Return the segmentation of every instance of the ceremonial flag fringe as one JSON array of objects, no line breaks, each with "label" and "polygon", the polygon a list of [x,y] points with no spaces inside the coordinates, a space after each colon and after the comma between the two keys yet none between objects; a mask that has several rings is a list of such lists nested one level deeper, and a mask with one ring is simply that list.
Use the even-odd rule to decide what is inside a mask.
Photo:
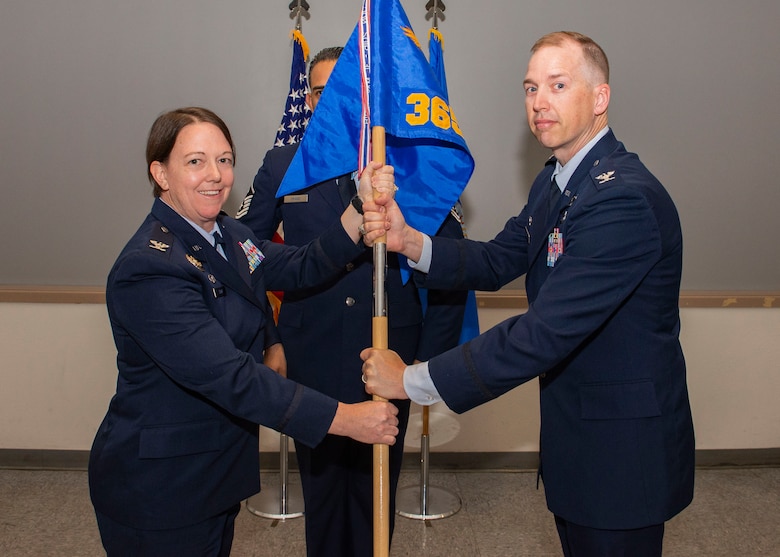
[{"label": "ceremonial flag fringe", "polygon": [[[279,197],[355,170],[359,165],[361,129],[364,125],[385,127],[386,132],[386,160],[395,168],[396,182],[399,188],[396,199],[410,225],[429,235],[435,234],[465,187],[474,169],[474,162],[443,89],[426,58],[398,0],[365,0],[362,23],[370,38],[368,50],[361,50],[361,21],[355,28],[335,66],[301,143],[276,195]],[[367,99],[363,94],[363,82],[368,86]],[[367,100],[369,110],[364,118],[363,107]]]}]

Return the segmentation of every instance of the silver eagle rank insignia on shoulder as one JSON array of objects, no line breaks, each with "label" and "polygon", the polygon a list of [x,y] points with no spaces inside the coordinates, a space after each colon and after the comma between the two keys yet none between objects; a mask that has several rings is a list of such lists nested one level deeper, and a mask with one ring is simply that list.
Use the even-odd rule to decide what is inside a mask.
[{"label": "silver eagle rank insignia on shoulder", "polygon": [[148,247],[157,250],[161,252],[166,252],[167,250],[170,246],[167,244],[158,240],[150,239],[149,243],[150,242]]},{"label": "silver eagle rank insignia on shoulder", "polygon": [[605,172],[595,177],[595,179],[598,180],[598,184],[600,185],[615,179],[615,170],[610,170],[612,171]]}]

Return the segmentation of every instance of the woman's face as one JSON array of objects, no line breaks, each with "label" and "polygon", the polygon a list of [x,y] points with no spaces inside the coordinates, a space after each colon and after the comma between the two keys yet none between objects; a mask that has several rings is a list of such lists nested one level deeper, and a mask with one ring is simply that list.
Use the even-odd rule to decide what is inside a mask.
[{"label": "woman's face", "polygon": [[213,229],[216,218],[229,195],[234,181],[234,157],[229,143],[219,128],[211,123],[198,122],[182,127],[166,163],[156,161],[151,163],[150,168],[152,175],[163,190],[160,197],[179,214],[194,222],[209,232]]}]

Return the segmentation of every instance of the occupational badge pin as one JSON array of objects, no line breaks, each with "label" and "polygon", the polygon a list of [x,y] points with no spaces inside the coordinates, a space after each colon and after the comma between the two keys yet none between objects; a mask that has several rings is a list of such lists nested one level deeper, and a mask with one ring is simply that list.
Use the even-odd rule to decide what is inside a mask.
[{"label": "occupational badge pin", "polygon": [[186,257],[187,260],[200,271],[204,271],[204,269],[202,263],[190,254],[187,254]]}]

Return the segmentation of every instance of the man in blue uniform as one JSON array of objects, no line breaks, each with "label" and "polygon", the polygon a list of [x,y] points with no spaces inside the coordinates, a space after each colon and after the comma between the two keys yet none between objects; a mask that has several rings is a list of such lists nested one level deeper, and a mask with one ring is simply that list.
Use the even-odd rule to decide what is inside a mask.
[{"label": "man in blue uniform", "polygon": [[531,132],[554,154],[532,185],[527,206],[490,242],[428,238],[407,226],[392,200],[378,213],[374,203],[366,204],[366,244],[387,229],[387,246],[417,262],[416,280],[424,286],[495,290],[524,274],[529,303],[528,313],[506,320],[469,343],[418,365],[407,367],[390,352],[370,349],[363,352],[368,392],[395,398],[408,397],[425,405],[440,400],[459,413],[493,399],[535,377],[539,377],[541,405],[540,472],[566,557],[658,557],[662,552],[664,524],[693,500],[694,436],[681,346],[678,302],[682,262],[682,236],[677,210],[665,189],[633,153],[627,152],[608,127],[607,112],[610,96],[608,61],[602,49],[591,39],[577,33],[559,32],[543,36],[533,47],[524,83],[526,111]]},{"label": "man in blue uniform", "polygon": [[[339,276],[323,287],[285,292],[279,315],[278,328],[285,351],[289,378],[346,402],[368,400],[361,378],[360,350],[371,344],[371,322],[373,310],[373,258],[371,249],[364,254],[345,267]],[[307,552],[309,556],[360,557],[372,554],[373,454],[371,446],[329,435],[314,449],[296,441],[296,454],[300,471],[305,505]],[[268,150],[240,212],[240,221],[251,228],[260,239],[271,239],[281,221],[286,245],[303,246],[332,226],[355,196],[355,175],[348,174],[276,199],[275,194],[296,151],[297,144]],[[397,255],[389,254],[387,280],[388,343],[408,363],[425,360],[457,345],[462,326],[466,291],[428,291],[426,312],[422,308],[418,290],[412,281],[402,284]],[[308,104],[313,111],[343,48],[331,46],[318,53],[310,63]],[[403,452],[403,441],[390,448],[390,526],[392,535],[396,490]],[[439,233],[453,237],[464,237],[460,223],[450,214]],[[400,441],[404,437],[409,411],[409,401],[395,401],[399,409]]]}]

